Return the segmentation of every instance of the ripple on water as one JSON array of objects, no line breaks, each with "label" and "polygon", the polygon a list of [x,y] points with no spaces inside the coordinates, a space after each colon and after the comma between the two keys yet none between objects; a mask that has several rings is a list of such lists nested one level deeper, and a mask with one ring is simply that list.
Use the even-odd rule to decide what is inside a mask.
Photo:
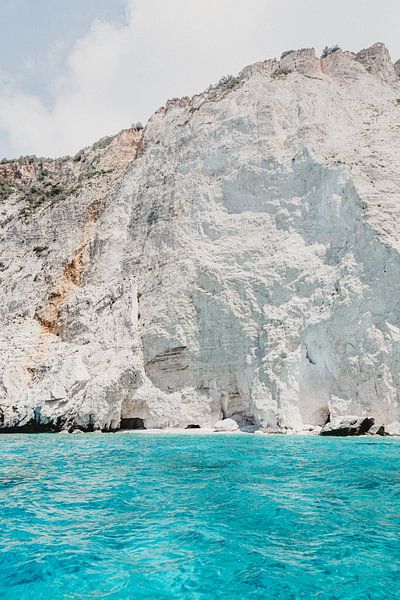
[{"label": "ripple on water", "polygon": [[249,436],[64,436],[39,435],[0,437],[0,589],[2,598],[16,599],[99,598],[152,598],[234,599],[254,598],[342,600],[400,598],[400,443],[396,440],[297,438]]}]

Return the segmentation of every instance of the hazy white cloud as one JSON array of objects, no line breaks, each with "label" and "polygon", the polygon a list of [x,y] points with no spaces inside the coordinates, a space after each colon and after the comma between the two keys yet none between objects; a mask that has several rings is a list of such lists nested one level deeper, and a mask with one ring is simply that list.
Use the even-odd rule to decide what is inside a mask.
[{"label": "hazy white cloud", "polygon": [[38,97],[20,92],[17,83],[0,77],[0,154],[11,156],[34,153],[51,156],[74,152],[104,135],[113,133],[135,121],[144,120],[170,97],[192,94],[205,88],[224,74],[234,73],[251,62],[280,54],[285,49],[315,45],[318,51],[325,45],[339,44],[353,51],[379,41],[385,41],[396,58],[400,51],[396,25],[400,16],[400,3],[393,0],[357,0],[336,0],[333,4],[315,0],[127,0],[127,19],[124,26],[95,21],[86,36],[77,41],[67,60],[63,74],[53,83],[54,101],[50,107]]}]

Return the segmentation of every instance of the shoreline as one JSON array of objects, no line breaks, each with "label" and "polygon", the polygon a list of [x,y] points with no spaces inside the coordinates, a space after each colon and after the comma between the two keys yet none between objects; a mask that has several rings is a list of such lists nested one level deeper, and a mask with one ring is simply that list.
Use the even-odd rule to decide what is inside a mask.
[{"label": "shoreline", "polygon": [[333,436],[322,436],[318,433],[314,431],[284,432],[265,432],[259,429],[254,431],[245,430],[225,431],[217,431],[211,428],[190,429],[180,428],[167,428],[165,429],[123,430],[109,431],[104,431],[98,430],[89,432],[80,430],[70,431],[64,430],[56,432],[47,431],[37,432],[16,431],[12,432],[2,432],[0,429],[0,438],[18,435],[30,436],[41,435],[91,435],[116,435],[139,436],[165,436],[165,437],[177,435],[189,436],[230,436],[235,435],[240,436],[247,435],[259,437],[307,437],[364,438],[400,438],[400,435],[386,433],[384,436],[375,434],[366,433],[361,435]]},{"label": "shoreline", "polygon": [[[180,428],[168,428],[166,429],[157,429],[135,430],[119,430],[114,433],[118,435],[152,435],[156,434],[167,435],[172,435],[174,434],[194,436],[199,435],[265,435],[270,435],[259,430],[255,431],[238,430],[234,431],[216,431],[211,428],[190,429]],[[286,435],[277,433],[272,435]]]},{"label": "shoreline", "polygon": [[[222,432],[207,428],[195,430],[178,429],[159,429],[137,430],[121,430],[113,433],[120,435],[166,435],[186,435],[190,436],[209,435],[249,435],[259,437],[265,436],[266,437],[316,437],[321,438],[332,437],[371,438],[400,438],[400,435],[390,434],[385,434],[385,436],[374,434],[369,434],[346,436],[321,436],[319,433],[307,431],[297,432],[263,432],[262,430],[250,431],[239,430]],[[100,432],[92,432],[95,434]]]}]

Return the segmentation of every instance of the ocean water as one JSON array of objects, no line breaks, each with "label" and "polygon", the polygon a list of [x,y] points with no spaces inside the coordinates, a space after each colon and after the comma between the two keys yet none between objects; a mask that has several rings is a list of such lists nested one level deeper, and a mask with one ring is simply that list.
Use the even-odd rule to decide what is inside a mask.
[{"label": "ocean water", "polygon": [[5,599],[113,598],[130,599],[298,599],[339,600],[400,598],[400,441],[386,438],[340,439],[332,438],[236,435],[222,436],[129,435],[33,436],[0,436],[0,598]]}]

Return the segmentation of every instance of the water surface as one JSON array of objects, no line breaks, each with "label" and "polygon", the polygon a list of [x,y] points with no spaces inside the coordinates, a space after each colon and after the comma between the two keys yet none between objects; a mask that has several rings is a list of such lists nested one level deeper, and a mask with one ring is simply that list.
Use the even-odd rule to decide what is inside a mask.
[{"label": "water surface", "polygon": [[156,599],[300,599],[339,600],[400,598],[400,442],[394,439],[348,439],[242,435],[224,436],[92,435],[70,436],[45,435],[31,436],[0,436],[0,594],[3,599],[115,598]]}]

